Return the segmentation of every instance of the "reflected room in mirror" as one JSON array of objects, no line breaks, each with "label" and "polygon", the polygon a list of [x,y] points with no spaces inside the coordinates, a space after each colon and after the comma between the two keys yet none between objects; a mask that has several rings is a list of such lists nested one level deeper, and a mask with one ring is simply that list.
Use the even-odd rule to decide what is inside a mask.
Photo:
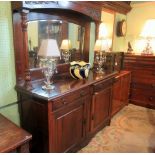
[{"label": "reflected room in mirror", "polygon": [[[84,37],[85,29],[85,28],[79,25],[65,21],[59,20],[41,20],[37,21],[32,21],[28,22],[28,35],[29,63],[29,67],[32,68],[38,68],[39,66],[39,59],[43,57],[38,56],[38,52],[40,48],[42,41],[46,39],[52,39],[56,40],[58,47],[60,50],[60,56],[57,60],[57,64],[60,64],[72,61],[82,60],[83,56]],[[64,52],[64,49],[61,49],[61,47],[63,40],[69,40],[70,42],[70,48],[67,50],[65,50],[69,56],[69,60],[67,61],[66,62],[65,56],[63,52]],[[52,49],[51,50],[53,53]]]}]

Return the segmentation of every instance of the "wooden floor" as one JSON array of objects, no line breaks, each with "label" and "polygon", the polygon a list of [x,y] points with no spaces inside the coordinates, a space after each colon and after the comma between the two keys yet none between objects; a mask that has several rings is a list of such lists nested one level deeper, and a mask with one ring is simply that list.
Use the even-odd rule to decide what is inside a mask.
[{"label": "wooden floor", "polygon": [[105,128],[98,133],[96,135],[86,147],[79,151],[79,153],[105,153],[103,152],[112,153],[151,153],[155,152],[155,110],[145,108],[131,104],[129,104],[129,105],[125,107],[117,114],[112,118],[111,125]]}]

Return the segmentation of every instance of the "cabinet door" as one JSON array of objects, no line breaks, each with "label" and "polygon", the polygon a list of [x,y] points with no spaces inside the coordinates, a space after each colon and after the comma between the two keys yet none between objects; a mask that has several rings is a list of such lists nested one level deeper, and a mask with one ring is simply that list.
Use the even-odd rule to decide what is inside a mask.
[{"label": "cabinet door", "polygon": [[119,76],[120,77],[116,77],[116,79],[114,80],[116,80],[113,86],[113,93],[112,108],[112,115],[113,115],[118,111],[119,111],[122,106],[121,103],[121,77]]},{"label": "cabinet door", "polygon": [[129,73],[124,76],[122,76],[121,83],[121,101],[123,105],[124,105],[128,104],[129,94],[130,86],[131,74]]},{"label": "cabinet door", "polygon": [[59,111],[54,114],[54,125],[55,127],[51,129],[54,129],[54,141],[55,145],[54,152],[67,152],[72,150],[76,145],[82,141],[85,135],[86,110],[85,99],[79,99],[78,101],[74,101],[71,105],[71,106],[65,108],[60,111]]},{"label": "cabinet door", "polygon": [[106,125],[106,123],[110,121],[111,106],[111,102],[112,94],[111,96],[112,92],[111,94],[112,88],[110,87],[107,88],[101,91],[97,92],[95,92],[93,96],[92,107],[92,114],[91,127],[91,131],[93,131],[93,132],[98,130]]}]

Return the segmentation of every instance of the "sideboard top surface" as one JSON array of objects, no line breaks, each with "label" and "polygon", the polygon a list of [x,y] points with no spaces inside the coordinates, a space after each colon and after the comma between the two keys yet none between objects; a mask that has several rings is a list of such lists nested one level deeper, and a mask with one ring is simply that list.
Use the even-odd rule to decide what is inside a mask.
[{"label": "sideboard top surface", "polygon": [[42,87],[44,84],[44,80],[40,80],[32,82],[32,89],[27,89],[24,83],[15,85],[18,92],[21,92],[37,97],[41,98],[39,99],[50,100],[66,94],[72,92],[90,85],[95,83],[98,82],[112,78],[117,75],[118,72],[117,71],[109,72],[105,72],[105,74],[98,74],[92,71],[90,71],[87,79],[79,80],[74,79],[70,76],[69,75],[67,79],[66,77],[64,78],[62,77],[61,79],[57,80],[54,81],[54,84],[55,88],[56,89],[47,91],[48,90],[43,90]]}]

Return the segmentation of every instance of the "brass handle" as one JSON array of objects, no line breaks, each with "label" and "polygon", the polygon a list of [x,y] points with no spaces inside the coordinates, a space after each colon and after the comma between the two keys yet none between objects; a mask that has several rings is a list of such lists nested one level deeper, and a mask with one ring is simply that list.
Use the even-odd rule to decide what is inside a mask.
[{"label": "brass handle", "polygon": [[65,106],[67,103],[65,99],[63,97],[62,101]]}]

